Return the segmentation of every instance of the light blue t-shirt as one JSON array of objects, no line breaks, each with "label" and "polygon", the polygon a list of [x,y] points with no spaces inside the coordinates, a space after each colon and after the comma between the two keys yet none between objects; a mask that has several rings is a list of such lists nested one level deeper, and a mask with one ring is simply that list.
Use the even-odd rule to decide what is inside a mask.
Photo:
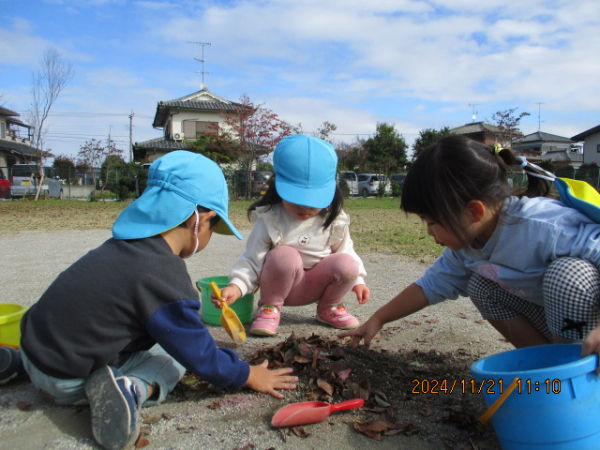
[{"label": "light blue t-shirt", "polygon": [[482,250],[467,249],[452,251],[446,247],[441,257],[436,260],[416,282],[423,290],[430,304],[434,304],[447,299],[455,299],[459,296],[467,296],[467,286],[473,272],[497,283],[505,290],[525,300],[539,305],[543,305],[542,282],[544,274],[549,264],[557,258],[569,256],[586,260],[600,268],[600,226],[583,214],[557,201],[545,197],[527,198],[511,197],[505,201],[497,227]]}]

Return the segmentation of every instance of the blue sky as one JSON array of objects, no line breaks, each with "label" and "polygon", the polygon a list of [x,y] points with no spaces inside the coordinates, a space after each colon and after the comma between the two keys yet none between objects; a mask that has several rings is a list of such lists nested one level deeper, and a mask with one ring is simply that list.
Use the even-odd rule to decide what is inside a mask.
[{"label": "blue sky", "polygon": [[245,94],[310,135],[326,120],[339,126],[332,140],[351,143],[358,136],[365,138],[373,134],[379,121],[393,124],[411,146],[421,129],[459,126],[474,121],[492,121],[493,113],[511,108],[532,114],[520,122],[525,135],[539,130],[568,138],[600,124],[600,2],[596,0],[303,0],[193,1],[61,0],[0,0],[0,104],[21,114],[26,122],[31,98],[31,76],[40,66],[41,55],[51,45],[73,64],[75,74],[52,109],[45,146],[56,154],[74,156],[86,139],[106,139],[110,134],[127,156],[129,147],[129,115],[133,112],[133,142],[159,137],[162,132],[151,127],[158,102],[182,97],[200,89],[202,46],[192,42],[211,43],[204,47],[204,81],[210,91],[233,102]]}]

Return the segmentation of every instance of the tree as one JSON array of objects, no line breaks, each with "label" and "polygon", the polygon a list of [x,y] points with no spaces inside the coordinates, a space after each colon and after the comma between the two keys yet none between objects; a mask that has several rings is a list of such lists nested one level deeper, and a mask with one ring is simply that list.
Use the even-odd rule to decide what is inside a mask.
[{"label": "tree", "polygon": [[498,111],[492,115],[492,119],[499,130],[498,129],[497,137],[503,147],[512,149],[513,138],[522,137],[523,135],[519,128],[520,122],[523,117],[531,115],[529,113],[523,112],[516,116],[515,112],[517,108],[513,108],[503,111]]},{"label": "tree", "polygon": [[337,130],[337,126],[329,121],[325,121],[321,126],[319,126],[317,130],[316,137],[317,137],[323,140],[331,143],[330,136],[331,133]]},{"label": "tree", "polygon": [[200,135],[195,140],[191,142],[192,147],[191,151],[201,154],[211,159],[219,164],[227,163],[231,162],[238,156],[237,152],[237,148],[229,139],[217,137],[217,130],[213,131],[209,131],[209,133]]},{"label": "tree", "polygon": [[367,152],[367,160],[372,168],[380,173],[387,174],[405,166],[407,162],[406,152],[407,146],[404,139],[395,129],[394,125],[390,125],[386,123],[378,123],[376,132],[374,136],[366,141],[365,145]]},{"label": "tree", "polygon": [[[96,168],[101,167],[107,158],[114,156],[118,156],[122,161],[123,150],[117,149],[113,140],[109,137],[105,146],[100,140],[92,139],[81,146],[78,155],[78,165],[80,166],[89,168],[92,172],[93,185],[96,186]],[[112,169],[117,162],[113,159],[114,164],[110,163],[102,169],[103,170],[105,185]]]},{"label": "tree", "polygon": [[[224,140],[234,146],[235,152],[239,156],[242,170],[248,173],[254,167],[257,157],[272,152],[279,141],[286,136],[293,134],[294,128],[288,123],[282,120],[272,111],[262,105],[254,105],[245,93],[240,99],[240,103],[235,104],[233,110],[222,113],[226,127],[217,135],[218,139]],[[250,196],[250,180],[247,180],[248,191],[246,196]]]},{"label": "tree", "polygon": [[240,103],[236,105],[232,111],[227,111],[223,113],[225,123],[227,127],[226,136],[237,144],[243,162],[247,169],[251,169],[257,157],[271,152],[282,138],[292,134],[292,127],[286,122],[281,120],[272,110],[268,109],[262,104],[254,105],[245,93],[240,99]]},{"label": "tree", "polygon": [[367,156],[367,152],[365,146],[365,140],[357,137],[356,141],[350,144],[346,143],[341,143],[336,146],[336,151],[338,158],[340,169],[346,169],[352,171],[358,171],[366,166]]},{"label": "tree", "polygon": [[103,197],[104,191],[107,187],[115,193],[116,190],[119,200],[123,200],[126,196],[122,189],[123,183],[120,183],[119,178],[114,176],[114,173],[121,169],[125,169],[125,162],[123,157],[124,151],[116,148],[114,141],[109,136],[106,147],[103,150],[104,159],[102,164],[101,171],[103,182],[101,193]]},{"label": "tree", "polygon": [[419,132],[419,137],[416,138],[413,144],[413,149],[412,160],[414,161],[424,149],[428,147],[436,142],[440,139],[451,134],[452,134],[448,127],[445,127],[439,130],[433,129],[424,129]]},{"label": "tree", "polygon": [[38,154],[40,182],[36,191],[35,199],[37,200],[43,181],[43,173],[42,169],[44,158],[52,155],[44,150],[44,138],[46,133],[45,124],[51,109],[60,94],[73,75],[74,71],[70,62],[63,60],[62,56],[54,47],[49,47],[44,51],[40,65],[40,69],[33,74],[31,90],[32,98],[30,113],[30,122],[33,128],[34,135],[33,142]]},{"label": "tree", "polygon": [[75,161],[67,156],[59,155],[54,158],[53,167],[57,169],[57,174],[61,179],[66,180],[72,185],[71,180],[75,170]]}]

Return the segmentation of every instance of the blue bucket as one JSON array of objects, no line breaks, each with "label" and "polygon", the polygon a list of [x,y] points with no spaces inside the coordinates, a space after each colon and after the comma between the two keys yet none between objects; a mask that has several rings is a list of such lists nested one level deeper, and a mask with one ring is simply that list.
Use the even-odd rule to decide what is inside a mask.
[{"label": "blue bucket", "polygon": [[477,386],[484,385],[482,390],[487,406],[491,405],[511,383],[516,376],[522,380],[490,419],[503,450],[585,450],[600,449],[600,378],[595,372],[598,366],[598,358],[596,354],[581,359],[582,344],[552,344],[522,348],[504,352],[479,360],[470,367]]}]

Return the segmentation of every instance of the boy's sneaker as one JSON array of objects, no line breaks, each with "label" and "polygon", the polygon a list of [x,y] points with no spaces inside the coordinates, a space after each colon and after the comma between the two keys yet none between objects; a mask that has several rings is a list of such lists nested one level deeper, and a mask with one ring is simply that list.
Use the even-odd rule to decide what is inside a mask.
[{"label": "boy's sneaker", "polygon": [[359,320],[354,316],[349,313],[343,304],[338,304],[326,309],[317,311],[317,321],[327,324],[339,329],[346,330],[357,328],[360,324]]},{"label": "boy's sneaker", "polygon": [[280,314],[277,307],[269,305],[262,305],[259,309],[250,329],[250,334],[261,336],[272,336],[276,335],[280,320]]},{"label": "boy's sneaker", "polygon": [[140,430],[139,395],[131,381],[119,371],[109,366],[105,366],[91,374],[87,380],[85,386],[90,405],[93,435],[97,442],[105,448],[112,450],[119,450],[136,443]]},{"label": "boy's sneaker", "polygon": [[4,347],[0,347],[0,385],[3,385],[16,378],[24,372],[20,352],[14,348],[2,346]]}]

